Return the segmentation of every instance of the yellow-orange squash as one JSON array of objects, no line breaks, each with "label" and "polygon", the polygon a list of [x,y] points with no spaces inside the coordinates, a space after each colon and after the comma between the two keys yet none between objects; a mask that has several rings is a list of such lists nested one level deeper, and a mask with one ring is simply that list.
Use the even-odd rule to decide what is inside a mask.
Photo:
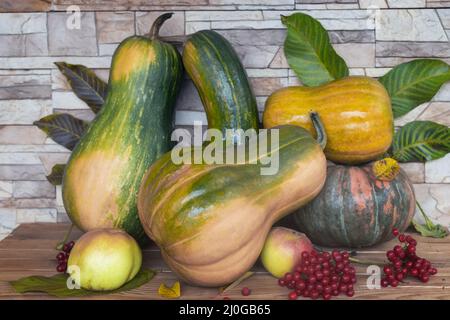
[{"label": "yellow-orange squash", "polygon": [[[257,163],[246,162],[227,164],[174,164],[171,159],[171,152],[164,155],[149,168],[141,184],[138,199],[139,216],[145,231],[160,248],[164,259],[174,272],[184,280],[195,285],[208,286],[220,286],[233,282],[251,268],[259,256],[268,233],[273,223],[310,201],[319,193],[325,182],[326,172],[326,159],[321,147],[326,140],[319,134],[320,145],[305,129],[295,126],[284,126],[279,128],[279,146],[270,153],[279,160],[279,170],[271,175],[261,175],[260,171],[265,154],[258,158]],[[185,153],[195,153],[194,149],[186,148]]]},{"label": "yellow-orange squash", "polygon": [[263,117],[263,123],[265,128],[286,124],[297,125],[305,128],[314,134],[313,127],[309,117],[310,111],[316,111],[320,116],[328,137],[325,153],[328,159],[337,163],[352,164],[364,163],[382,156],[391,145],[393,134],[393,119],[390,98],[386,90],[377,80],[362,76],[351,76],[316,87],[309,87],[295,86],[283,88],[273,93],[267,100]]}]

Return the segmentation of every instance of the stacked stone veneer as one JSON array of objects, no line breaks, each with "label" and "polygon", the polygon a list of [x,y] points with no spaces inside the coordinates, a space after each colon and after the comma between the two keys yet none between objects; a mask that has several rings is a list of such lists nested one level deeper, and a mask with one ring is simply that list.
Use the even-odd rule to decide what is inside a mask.
[{"label": "stacked stone veneer", "polygon": [[[112,53],[120,41],[129,35],[146,33],[154,19],[163,11],[174,10],[175,16],[163,26],[162,35],[183,35],[204,29],[214,29],[229,39],[239,54],[247,70],[261,111],[267,96],[276,89],[299,82],[289,68],[283,54],[282,46],[286,33],[279,19],[280,14],[288,15],[296,11],[303,11],[319,19],[328,31],[338,53],[344,57],[354,75],[382,76],[396,64],[417,58],[439,58],[450,63],[450,1],[424,0],[242,0],[148,0],[120,0],[115,2],[102,0],[0,0],[0,15],[0,238],[4,237],[20,223],[35,222],[67,222],[59,190],[46,181],[45,176],[54,164],[66,162],[69,152],[49,139],[38,129],[32,125],[33,121],[54,112],[66,112],[87,120],[92,119],[93,115],[86,105],[73,94],[64,78],[54,65],[55,61],[83,64],[95,70],[106,81]],[[416,163],[404,165],[414,183],[418,199],[434,220],[450,226],[450,156],[424,164]],[[450,83],[442,88],[432,102],[424,104],[395,123],[400,126],[414,119],[431,120],[450,125]],[[206,122],[201,103],[192,83],[186,78],[177,103],[176,124],[189,127],[196,119]],[[65,27],[68,16],[65,10],[72,5],[77,5],[82,10],[80,30]]]}]

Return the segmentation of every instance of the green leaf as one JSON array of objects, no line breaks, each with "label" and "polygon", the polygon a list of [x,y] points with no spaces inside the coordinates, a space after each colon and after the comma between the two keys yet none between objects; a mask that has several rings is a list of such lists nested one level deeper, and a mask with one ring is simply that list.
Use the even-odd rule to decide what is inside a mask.
[{"label": "green leaf", "polygon": [[394,117],[396,118],[407,113],[424,102],[430,101],[444,83],[450,80],[450,66],[443,61],[431,59],[418,59],[398,65],[385,75],[378,80],[386,87],[391,98]]},{"label": "green leaf", "polygon": [[15,281],[11,281],[10,283],[16,291],[20,293],[33,292],[43,292],[55,297],[75,297],[95,295],[102,295],[122,292],[131,290],[139,287],[150,281],[155,276],[156,272],[147,268],[146,270],[140,270],[138,274],[131,280],[118,289],[109,291],[93,291],[82,289],[68,289],[67,284],[68,274],[58,274],[50,277],[36,276],[25,277]]},{"label": "green leaf", "polygon": [[57,164],[53,166],[51,172],[47,177],[46,175],[47,180],[53,185],[57,186],[62,184],[62,180],[65,167],[65,164]]},{"label": "green leaf", "polygon": [[82,65],[75,65],[62,62],[55,62],[55,64],[58,68],[68,80],[75,94],[82,100],[96,113],[101,109],[107,94],[107,84],[99,78],[97,76],[92,70]]},{"label": "green leaf", "polygon": [[345,62],[336,52],[332,46],[327,32],[321,24],[313,18],[303,13],[296,13],[292,15],[281,17],[282,22],[287,28],[287,37],[284,44],[284,51],[289,65],[294,71],[305,86],[318,86],[336,79],[342,78],[348,76],[349,72],[348,68]]},{"label": "green leaf", "polygon": [[35,125],[45,132],[56,142],[70,150],[74,150],[73,149],[81,137],[87,129],[88,123],[82,120],[76,118],[69,114],[60,114],[56,113],[47,116],[33,123]]},{"label": "green leaf", "polygon": [[392,148],[392,157],[400,162],[408,162],[419,161],[423,162],[440,158],[446,155],[450,150],[450,129],[446,126],[430,121],[413,121],[400,128],[395,134],[394,136]]},{"label": "green leaf", "polygon": [[431,220],[425,213],[423,209],[420,204],[416,201],[417,206],[423,217],[425,221],[425,225],[422,225],[417,222],[413,220],[412,222],[414,227],[421,235],[425,237],[442,238],[446,237],[449,233],[449,230],[445,227],[439,224],[434,224]]}]

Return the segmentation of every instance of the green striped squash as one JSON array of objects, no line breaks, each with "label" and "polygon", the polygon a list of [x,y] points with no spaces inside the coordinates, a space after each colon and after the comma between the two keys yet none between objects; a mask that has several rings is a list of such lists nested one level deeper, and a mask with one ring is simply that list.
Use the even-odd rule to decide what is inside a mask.
[{"label": "green striped squash", "polygon": [[253,129],[258,130],[259,124],[256,100],[248,80],[246,72],[231,44],[222,36],[215,31],[204,30],[191,35],[185,45],[183,53],[183,63],[186,71],[195,84],[205,109],[209,127],[223,131],[227,129]]},{"label": "green striped squash", "polygon": [[343,247],[354,248],[371,246],[392,238],[392,229],[397,228],[403,232],[410,224],[415,212],[415,199],[413,187],[406,174],[402,169],[392,181],[383,181],[376,178],[372,172],[372,164],[361,166],[345,166],[341,165],[328,167],[326,184],[318,196],[312,201],[292,215],[298,229],[306,234],[316,244],[331,247]]},{"label": "green striped squash", "polygon": [[[279,130],[279,147],[274,149],[270,154],[279,160],[279,170],[271,175],[261,175],[262,159],[268,157],[268,153],[258,156],[256,163],[252,164],[246,156],[247,161],[228,164],[174,164],[171,159],[171,153],[167,153],[150,167],[143,180],[138,198],[139,215],[146,232],[153,241],[161,248],[162,256],[168,264],[181,278],[190,283],[203,286],[219,286],[232,282],[244,274],[256,261],[261,251],[268,233],[274,222],[308,202],[318,194],[324,184],[326,175],[326,160],[321,146],[305,129],[294,126],[284,126],[269,130],[268,136],[272,138],[272,130]],[[195,148],[187,148],[183,152],[195,154]],[[247,149],[242,145],[229,145],[228,148],[242,148]]]},{"label": "green striped squash", "polygon": [[170,149],[171,143],[170,138],[173,122],[173,108],[182,77],[182,66],[181,57],[174,47],[158,39],[158,31],[163,22],[169,18],[172,14],[164,14],[155,21],[149,37],[135,36],[125,39],[115,51],[112,61],[107,98],[103,107],[75,148],[66,167],[62,188],[64,205],[72,222],[84,231],[99,228],[113,227],[123,229],[139,240],[145,239],[145,234],[139,221],[136,204],[139,185],[146,170],[158,157]]}]

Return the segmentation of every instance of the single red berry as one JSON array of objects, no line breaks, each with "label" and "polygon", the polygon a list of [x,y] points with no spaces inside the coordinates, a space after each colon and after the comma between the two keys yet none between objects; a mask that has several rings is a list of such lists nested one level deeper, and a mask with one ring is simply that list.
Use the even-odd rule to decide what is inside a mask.
[{"label": "single red berry", "polygon": [[333,296],[338,296],[339,295],[339,291],[336,289],[337,290],[333,290],[332,293]]},{"label": "single red berry", "polygon": [[351,282],[351,277],[348,275],[346,274],[342,276],[342,281],[343,283],[347,283]]},{"label": "single red berry", "polygon": [[385,266],[384,266],[383,270],[386,275],[392,275],[393,271],[391,267],[387,265]]},{"label": "single red berry", "polygon": [[411,275],[416,277],[417,276],[419,275],[419,270],[415,268],[412,268],[410,271]]},{"label": "single red berry", "polygon": [[392,250],[388,250],[390,251],[387,251],[386,255],[390,262],[391,261],[396,257],[396,256],[395,252]]},{"label": "single red berry", "polygon": [[63,252],[59,252],[57,256],[56,257],[57,260],[60,261],[64,260],[66,258],[66,254]]},{"label": "single red berry", "polygon": [[407,269],[408,267],[408,269],[412,268],[413,264],[413,262],[411,261],[407,261],[405,265]]},{"label": "single red berry", "polygon": [[302,296],[305,297],[309,297],[310,295],[310,291],[306,290],[304,292],[303,290]]},{"label": "single red berry", "polygon": [[291,293],[290,291],[288,298],[289,296],[289,300],[296,300],[298,297],[298,295],[296,291],[292,291]]},{"label": "single red berry", "polygon": [[400,260],[398,260],[394,262],[394,268],[398,269],[402,267],[402,261]]},{"label": "single red berry", "polygon": [[313,290],[311,293],[311,298],[315,300],[315,299],[319,298],[320,294],[317,290]]},{"label": "single red berry", "polygon": [[424,282],[425,283],[429,281],[429,275],[427,274],[422,274],[420,277],[420,281]]},{"label": "single red berry", "polygon": [[324,293],[322,296],[324,300],[330,300],[332,296],[330,293]]},{"label": "single red berry", "polygon": [[392,233],[396,238],[399,234],[399,230],[397,228],[393,228]]},{"label": "single red berry", "polygon": [[307,251],[303,251],[301,255],[302,259],[307,259],[309,257],[309,253]]},{"label": "single red berry", "polygon": [[283,287],[286,286],[286,282],[285,279],[281,278],[277,280],[279,281],[278,282],[279,286]]},{"label": "single red berry", "polygon": [[393,287],[397,287],[399,283],[397,280],[392,280],[391,282],[390,280],[390,285]]},{"label": "single red berry", "polygon": [[298,272],[294,272],[293,280],[294,279],[296,281],[300,280],[301,278],[301,274]]},{"label": "single red berry", "polygon": [[404,277],[403,273],[397,273],[395,276],[396,280],[401,281],[405,278]]},{"label": "single red berry", "polygon": [[303,280],[299,280],[296,284],[296,289],[300,290],[304,290],[306,287],[306,285],[304,281]]},{"label": "single red berry", "polygon": [[251,294],[251,290],[247,287],[243,287],[241,291],[242,295],[245,296],[249,296]]},{"label": "single red berry", "polygon": [[354,295],[354,290],[348,290],[346,293],[347,296],[349,297],[353,297]]},{"label": "single red berry", "polygon": [[433,267],[429,269],[429,273],[432,275],[438,274],[436,273],[438,272],[436,268]]},{"label": "single red berry", "polygon": [[405,242],[406,240],[406,235],[402,234],[401,233],[398,237],[398,240],[401,242]]},{"label": "single red berry", "polygon": [[58,264],[56,270],[58,271],[56,272],[61,272],[61,273],[66,271],[67,269],[67,264],[63,262],[62,262]]},{"label": "single red berry", "polygon": [[389,283],[387,279],[382,279],[380,285],[381,283],[381,287],[387,287]]},{"label": "single red berry", "polygon": [[313,284],[317,282],[317,278],[314,276],[312,276],[308,278],[309,282],[309,283]]},{"label": "single red berry", "polygon": [[412,236],[408,235],[407,235],[405,239],[407,243],[408,242],[409,243],[414,240]]},{"label": "single red berry", "polygon": [[292,273],[289,273],[289,272],[285,274],[284,279],[288,282],[292,280],[293,278],[293,277]]},{"label": "single red berry", "polygon": [[345,284],[340,284],[339,286],[339,290],[341,293],[345,293],[347,290],[347,285]]}]

